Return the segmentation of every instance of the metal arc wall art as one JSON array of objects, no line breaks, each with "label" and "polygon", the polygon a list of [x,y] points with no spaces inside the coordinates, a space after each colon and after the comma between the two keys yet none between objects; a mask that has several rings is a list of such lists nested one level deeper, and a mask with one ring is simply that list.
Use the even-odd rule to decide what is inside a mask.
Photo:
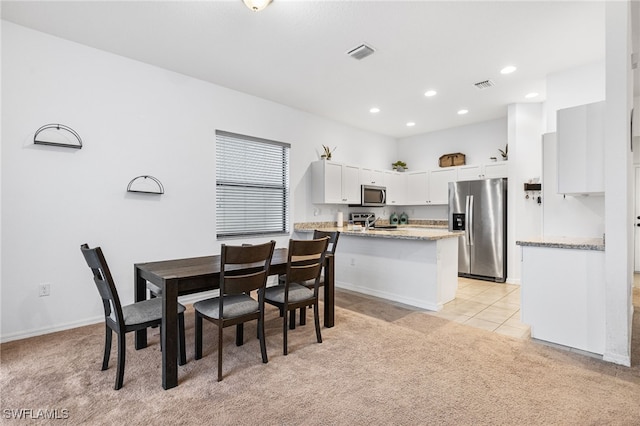
[{"label": "metal arc wall art", "polygon": [[127,188],[127,192],[143,193],[152,194],[164,194],[164,188],[161,182],[156,178],[152,176],[148,175],[142,175],[137,177],[136,177],[130,181]]},{"label": "metal arc wall art", "polygon": [[[68,126],[61,124],[48,124],[39,128],[34,135],[34,144],[65,147],[70,148],[80,149],[83,147],[81,138],[78,133]],[[53,136],[53,134],[44,132],[48,130],[54,130],[58,132],[64,132],[64,134],[57,135],[61,138],[68,138],[70,134],[74,140],[70,143],[56,141],[43,139],[46,136]]]}]

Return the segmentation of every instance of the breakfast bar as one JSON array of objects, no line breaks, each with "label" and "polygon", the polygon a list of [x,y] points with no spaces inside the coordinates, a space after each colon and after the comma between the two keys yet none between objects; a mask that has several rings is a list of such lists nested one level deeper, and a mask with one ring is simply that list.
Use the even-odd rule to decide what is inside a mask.
[{"label": "breakfast bar", "polygon": [[410,225],[389,229],[379,228],[350,230],[346,228],[328,227],[324,224],[296,224],[295,231],[301,234],[312,232],[316,229],[341,232],[335,260],[335,286],[429,310],[440,311],[444,304],[454,299],[457,290],[458,240],[459,232],[450,232],[445,228],[440,228]]}]

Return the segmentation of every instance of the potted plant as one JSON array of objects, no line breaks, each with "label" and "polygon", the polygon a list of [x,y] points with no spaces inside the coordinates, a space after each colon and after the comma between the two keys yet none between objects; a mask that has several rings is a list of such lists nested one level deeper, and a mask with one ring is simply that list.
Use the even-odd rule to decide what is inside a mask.
[{"label": "potted plant", "polygon": [[332,151],[329,146],[321,145],[323,146],[324,154],[321,155],[321,159],[331,160],[333,150],[334,151],[335,151],[337,147],[334,147]]},{"label": "potted plant", "polygon": [[397,162],[392,163],[393,170],[395,170],[399,172],[404,172],[405,169],[408,169],[407,164],[404,162],[400,160],[396,161]]},{"label": "potted plant", "polygon": [[499,149],[500,152],[503,160],[505,161],[508,160],[508,145],[507,143],[504,150]]}]

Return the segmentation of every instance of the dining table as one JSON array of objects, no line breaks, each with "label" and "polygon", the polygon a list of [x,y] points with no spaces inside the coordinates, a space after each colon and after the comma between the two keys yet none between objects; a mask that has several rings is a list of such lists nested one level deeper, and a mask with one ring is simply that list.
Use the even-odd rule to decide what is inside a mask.
[{"label": "dining table", "polygon": [[[162,385],[165,390],[178,386],[178,296],[190,294],[219,288],[221,255],[207,256],[139,263],[134,264],[135,282],[135,302],[144,301],[147,297],[147,280],[162,289],[162,325],[161,329],[162,357]],[[334,256],[329,254],[325,256],[324,277],[324,326],[329,328],[334,326],[335,311],[334,298],[335,293],[334,286],[335,273]],[[280,275],[286,273],[287,262],[288,258],[286,248],[279,248],[274,250],[269,270],[269,275]],[[147,347],[147,330],[143,329],[135,332],[135,349],[141,349]],[[248,271],[252,265],[247,265]]]}]

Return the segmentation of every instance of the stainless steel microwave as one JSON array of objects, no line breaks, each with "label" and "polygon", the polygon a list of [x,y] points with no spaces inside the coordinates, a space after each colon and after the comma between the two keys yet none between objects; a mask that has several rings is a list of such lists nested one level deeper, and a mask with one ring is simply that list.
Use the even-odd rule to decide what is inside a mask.
[{"label": "stainless steel microwave", "polygon": [[361,206],[375,207],[378,206],[386,206],[386,187],[367,185],[361,185]]}]

